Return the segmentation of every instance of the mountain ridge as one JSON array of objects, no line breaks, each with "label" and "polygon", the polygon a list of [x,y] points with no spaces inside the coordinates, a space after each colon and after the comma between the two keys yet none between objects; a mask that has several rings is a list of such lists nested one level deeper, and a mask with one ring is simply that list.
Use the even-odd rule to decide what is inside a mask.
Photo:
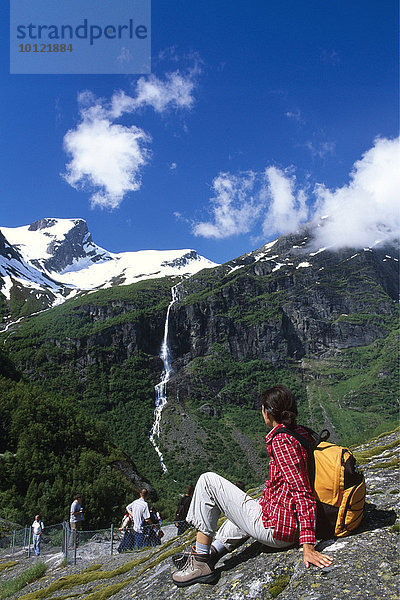
[{"label": "mountain ridge", "polygon": [[[133,252],[111,253],[94,243],[86,222],[82,219],[67,219],[43,218],[29,225],[13,228],[0,227],[0,292],[3,298],[3,302],[10,303],[13,293],[23,297],[29,308],[23,311],[24,315],[59,304],[77,294],[117,285],[128,285],[133,282],[151,278],[178,275],[184,277],[195,273],[204,268],[213,268],[216,264],[201,256],[194,249],[172,250],[145,250]],[[19,316],[18,312],[11,306],[10,311],[13,316]]]}]

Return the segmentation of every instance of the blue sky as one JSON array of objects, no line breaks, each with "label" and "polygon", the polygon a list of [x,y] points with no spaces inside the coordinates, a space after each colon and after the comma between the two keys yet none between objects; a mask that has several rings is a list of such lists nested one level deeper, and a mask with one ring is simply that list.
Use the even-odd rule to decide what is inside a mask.
[{"label": "blue sky", "polygon": [[358,236],[361,245],[378,238],[377,229],[398,233],[398,181],[393,169],[398,157],[397,84],[398,25],[397,2],[390,0],[383,3],[357,0],[351,2],[242,0],[190,2],[186,0],[152,1],[152,75],[9,75],[9,20],[7,2],[1,4],[1,194],[0,225],[10,227],[27,224],[43,217],[84,217],[96,243],[113,252],[147,249],[191,248],[219,263],[256,248],[271,239],[326,211],[337,215],[326,241],[331,244],[343,230],[341,219],[345,220],[343,243],[361,229],[367,234]]}]

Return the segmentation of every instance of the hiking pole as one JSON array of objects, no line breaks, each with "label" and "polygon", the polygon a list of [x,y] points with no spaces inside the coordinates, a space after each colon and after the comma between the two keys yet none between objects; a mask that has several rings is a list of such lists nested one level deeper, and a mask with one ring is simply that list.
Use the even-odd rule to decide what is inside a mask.
[{"label": "hiking pole", "polygon": [[66,563],[68,566],[69,552],[70,535],[70,531],[69,524],[67,523],[65,523],[66,539],[66,543],[65,541],[66,547],[65,545],[66,553]]},{"label": "hiking pole", "polygon": [[63,553],[66,560],[67,558],[67,547],[66,540],[67,542],[66,524],[64,520],[62,524],[63,532]]},{"label": "hiking pole", "polygon": [[12,544],[12,556],[14,556],[15,540],[16,531],[14,530],[13,529]]}]

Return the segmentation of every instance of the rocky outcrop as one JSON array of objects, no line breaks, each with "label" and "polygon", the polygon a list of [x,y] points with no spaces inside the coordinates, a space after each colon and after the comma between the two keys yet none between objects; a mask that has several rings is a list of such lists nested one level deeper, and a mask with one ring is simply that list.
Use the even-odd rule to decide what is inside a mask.
[{"label": "rocky outcrop", "polygon": [[[102,364],[106,367],[110,367],[116,363],[121,363],[136,353],[138,349],[156,358],[160,348],[160,340],[163,332],[164,324],[163,315],[155,315],[151,321],[147,322],[141,320],[110,325],[88,335],[82,335],[78,337],[68,337],[68,339],[61,339],[49,337],[47,341],[57,347],[62,347],[67,350],[73,350],[73,355],[69,357],[69,361],[77,367],[79,371],[89,365]],[[83,314],[91,311],[92,307],[84,307]],[[108,354],[99,352],[99,349],[108,349]],[[162,371],[162,364],[160,359],[158,369]],[[119,314],[125,314],[124,310]]]},{"label": "rocky outcrop", "polygon": [[0,256],[8,260],[14,260],[22,262],[22,258],[15,248],[9,244],[4,236],[0,230]]},{"label": "rocky outcrop", "polygon": [[190,250],[181,256],[171,260],[164,261],[161,263],[161,267],[165,267],[167,266],[181,268],[185,267],[189,265],[194,261],[201,262],[202,258],[195,250]]},{"label": "rocky outcrop", "polygon": [[39,269],[44,269],[49,272],[61,273],[67,267],[69,267],[81,259],[86,259],[94,263],[100,261],[113,260],[108,252],[95,245],[89,232],[86,222],[82,219],[75,219],[71,221],[72,226],[62,239],[52,236],[52,229],[59,223],[59,219],[43,218],[31,224],[28,229],[29,231],[48,230],[49,242],[47,249],[47,253],[51,257],[45,259],[37,260],[31,262]]},{"label": "rocky outcrop", "polygon": [[158,499],[157,494],[153,487],[144,479],[140,476],[135,465],[131,461],[125,460],[117,460],[112,463],[112,466],[118,471],[129,481],[134,485],[135,491],[139,494],[142,488],[146,488],[149,492],[151,501],[155,503]]},{"label": "rocky outcrop", "polygon": [[398,249],[394,247],[357,250],[350,249],[333,252],[323,249],[312,253],[306,232],[294,236],[288,236],[206,273],[201,273],[178,286],[179,301],[171,310],[171,346],[178,368],[199,356],[211,354],[215,343],[224,343],[235,360],[258,358],[275,364],[290,359],[298,360],[305,356],[320,356],[333,354],[345,348],[368,345],[376,339],[387,336],[387,320],[394,313],[398,290]]},{"label": "rocky outcrop", "polygon": [[12,246],[7,240],[0,230],[0,305],[4,304],[4,315],[14,315],[15,313],[27,315],[49,306],[54,302],[56,295],[65,291],[62,285],[58,283],[50,277],[26,262],[17,247]]},{"label": "rocky outcrop", "polygon": [[[386,336],[394,319],[398,289],[398,249],[393,247],[358,250],[350,249],[333,252],[322,249],[312,253],[306,230],[298,234],[284,237],[253,252],[213,269],[208,269],[181,281],[176,288],[178,300],[171,306],[168,341],[176,374],[196,358],[213,354],[215,344],[222,344],[234,360],[260,359],[274,365],[280,365],[307,357],[320,357],[334,355],[346,348],[364,346]],[[71,310],[71,318],[80,328],[91,331],[90,325],[103,323],[88,334],[68,335],[68,340],[57,338],[49,342],[75,348],[77,360],[84,365],[96,361],[91,348],[114,348],[113,360],[124,360],[137,350],[153,355],[158,355],[162,339],[165,316],[171,291],[162,285],[162,292],[157,291],[157,310],[153,315],[150,308],[139,318],[132,313],[139,308],[123,298],[91,301],[88,295],[86,304]],[[84,220],[76,220],[74,225],[64,238],[61,245],[56,241],[47,268],[60,271],[67,264],[83,255],[89,257],[90,236]],[[44,219],[30,226],[41,229],[52,228],[54,220]],[[178,259],[196,261],[196,252]],[[125,319],[115,319],[123,314]]]},{"label": "rocky outcrop", "polygon": [[[272,552],[258,543],[250,541],[220,562],[218,567],[219,579],[214,585],[197,585],[184,589],[177,589],[170,578],[173,570],[170,556],[193,539],[193,533],[189,532],[164,544],[156,550],[149,550],[95,560],[97,564],[83,563],[58,570],[54,569],[41,580],[30,585],[29,594],[26,589],[15,596],[25,600],[54,597],[56,591],[62,592],[62,597],[80,597],[89,600],[126,600],[134,598],[142,600],[176,600],[187,598],[202,600],[267,600],[278,597],[282,600],[334,600],[351,599],[398,600],[398,575],[399,557],[397,548],[400,511],[399,503],[400,495],[397,475],[399,431],[380,437],[358,448],[357,455],[366,475],[367,487],[367,507],[364,520],[359,530],[349,537],[319,543],[318,547],[335,558],[332,566],[323,570],[312,567],[308,570],[303,566],[300,549],[296,548],[280,552]],[[13,576],[6,572],[2,578]]]}]

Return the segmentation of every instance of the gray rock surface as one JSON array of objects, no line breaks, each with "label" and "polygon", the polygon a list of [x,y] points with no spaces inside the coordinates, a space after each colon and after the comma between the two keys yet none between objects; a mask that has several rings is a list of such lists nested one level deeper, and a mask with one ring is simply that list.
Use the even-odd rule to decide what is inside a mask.
[{"label": "gray rock surface", "polygon": [[[382,436],[357,448],[356,454],[366,476],[367,484],[367,508],[361,528],[354,534],[345,538],[320,542],[317,548],[335,557],[332,566],[321,571],[314,566],[307,570],[303,564],[299,547],[279,552],[271,551],[258,543],[250,541],[218,564],[219,579],[215,585],[196,585],[178,590],[170,579],[174,569],[170,556],[180,548],[191,543],[195,533],[189,531],[178,538],[169,539],[159,548],[121,555],[96,558],[96,564],[91,561],[81,561],[76,566],[56,567],[54,557],[49,559],[49,570],[44,578],[18,593],[15,597],[30,600],[37,598],[84,598],[88,600],[103,600],[108,597],[117,600],[176,600],[187,598],[194,600],[267,600],[278,596],[282,600],[333,600],[352,599],[395,600],[399,599],[398,578],[399,556],[398,548],[400,487],[397,468],[400,439],[399,431]],[[17,565],[0,573],[2,580],[12,577],[28,565],[22,558]],[[0,566],[7,558],[3,557]]]}]

